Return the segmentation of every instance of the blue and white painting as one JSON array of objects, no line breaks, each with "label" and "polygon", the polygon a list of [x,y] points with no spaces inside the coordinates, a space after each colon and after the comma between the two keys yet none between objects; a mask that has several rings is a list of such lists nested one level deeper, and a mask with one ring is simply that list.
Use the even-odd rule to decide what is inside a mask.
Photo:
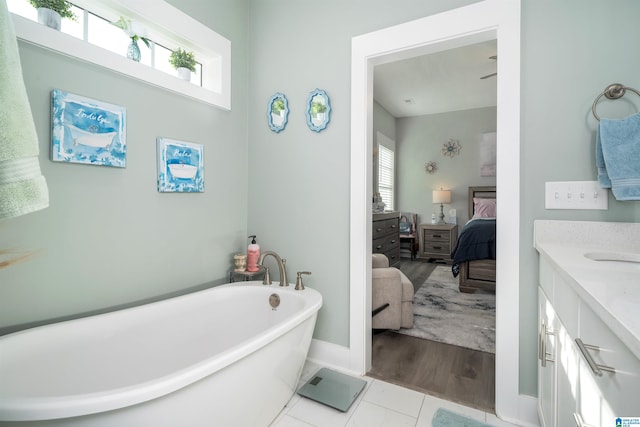
[{"label": "blue and white painting", "polygon": [[52,144],[51,157],[53,161],[90,164],[105,166],[126,167],[126,108],[88,98],[59,90],[55,88],[52,92]]},{"label": "blue and white painting", "polygon": [[204,192],[204,172],[203,145],[175,140],[158,136],[157,141],[158,171],[158,192]]}]

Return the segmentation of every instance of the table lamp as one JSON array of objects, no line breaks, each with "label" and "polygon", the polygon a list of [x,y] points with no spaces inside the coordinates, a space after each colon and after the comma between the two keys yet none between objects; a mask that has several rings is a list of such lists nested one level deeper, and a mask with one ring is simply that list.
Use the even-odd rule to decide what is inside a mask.
[{"label": "table lamp", "polygon": [[445,220],[444,222],[443,204],[449,204],[451,201],[451,190],[446,190],[441,189],[439,190],[433,190],[432,192],[433,204],[440,204],[440,209],[439,220],[436,224],[441,225],[446,224]]}]

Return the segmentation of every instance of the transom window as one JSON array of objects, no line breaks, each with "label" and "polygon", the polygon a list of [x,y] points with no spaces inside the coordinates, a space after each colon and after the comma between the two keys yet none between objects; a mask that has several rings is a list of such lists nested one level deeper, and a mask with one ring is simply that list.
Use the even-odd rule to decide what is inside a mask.
[{"label": "transom window", "polygon": [[[8,8],[12,15],[17,38],[22,41],[87,62],[92,63],[147,83],[227,110],[231,110],[231,42],[190,16],[163,0],[154,0],[154,7],[149,9],[147,0],[72,0],[72,10],[77,20],[62,19],[61,31],[56,31],[37,23],[37,12],[27,0],[6,0]],[[150,46],[138,39],[138,45],[142,55],[140,63],[126,58],[127,50],[131,40],[125,31],[113,24],[122,17],[144,27]],[[171,51],[179,48],[193,53],[197,62],[195,72],[191,73],[191,85],[180,79],[169,62]]]},{"label": "transom window", "polygon": [[[72,36],[120,55],[126,56],[127,48],[131,40],[123,30],[113,25],[110,21],[79,7],[74,5],[71,9],[77,20],[62,19],[61,31]],[[149,39],[149,48],[142,40],[137,43],[141,53],[140,63],[175,76],[175,71],[169,63],[170,49]],[[27,0],[7,0],[8,10],[13,13],[24,17],[33,21],[37,21],[37,11]],[[191,83],[202,86],[202,63],[196,62],[196,72],[191,74]]]}]

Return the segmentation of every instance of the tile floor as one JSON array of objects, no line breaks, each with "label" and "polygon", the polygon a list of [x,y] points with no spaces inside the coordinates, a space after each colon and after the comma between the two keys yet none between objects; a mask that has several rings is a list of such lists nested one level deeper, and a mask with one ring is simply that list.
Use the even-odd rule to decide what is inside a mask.
[{"label": "tile floor", "polygon": [[[495,415],[437,398],[418,392],[368,377],[363,377],[368,383],[349,410],[344,413],[295,394],[271,425],[271,427],[396,427],[431,427],[431,421],[436,411],[441,407],[460,414],[483,422],[496,427],[511,427],[515,425],[499,420]],[[321,367],[308,362],[302,372],[300,385],[305,383]]]}]

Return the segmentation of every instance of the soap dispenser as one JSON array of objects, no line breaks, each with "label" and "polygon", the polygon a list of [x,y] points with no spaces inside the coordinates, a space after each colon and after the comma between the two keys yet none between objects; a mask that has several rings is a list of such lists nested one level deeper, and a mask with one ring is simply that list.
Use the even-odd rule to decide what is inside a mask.
[{"label": "soap dispenser", "polygon": [[260,248],[256,241],[256,235],[252,235],[248,237],[252,239],[251,243],[248,245],[247,254],[247,271],[252,272],[257,272],[259,269],[258,265],[258,261],[260,254]]}]

